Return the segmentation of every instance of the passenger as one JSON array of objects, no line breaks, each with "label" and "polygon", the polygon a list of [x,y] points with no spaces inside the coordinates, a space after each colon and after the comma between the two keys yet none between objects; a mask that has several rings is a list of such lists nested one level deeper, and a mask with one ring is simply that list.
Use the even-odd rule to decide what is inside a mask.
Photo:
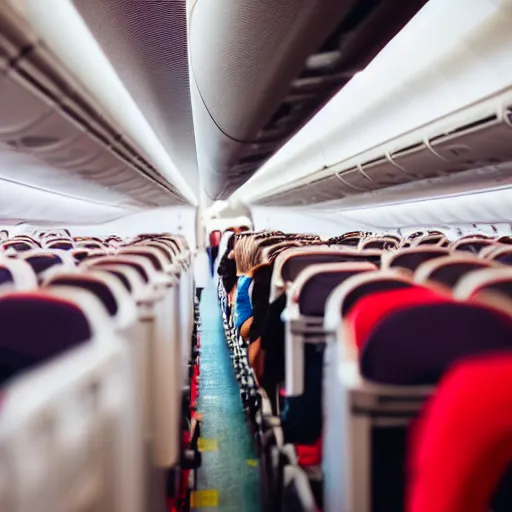
[{"label": "passenger", "polygon": [[252,306],[250,294],[250,290],[252,282],[252,276],[251,271],[256,265],[254,245],[254,241],[262,236],[262,234],[246,236],[238,235],[235,242],[234,253],[238,280],[237,285],[237,293],[236,297],[234,323],[242,338],[247,339],[252,320]]},{"label": "passenger", "polygon": [[232,234],[228,240],[226,245],[226,249],[219,264],[218,273],[221,280],[221,283],[227,295],[228,309],[226,313],[229,318],[231,310],[233,302],[233,298],[235,287],[237,282],[236,271],[236,263],[234,257],[234,244],[236,239],[236,235]]}]

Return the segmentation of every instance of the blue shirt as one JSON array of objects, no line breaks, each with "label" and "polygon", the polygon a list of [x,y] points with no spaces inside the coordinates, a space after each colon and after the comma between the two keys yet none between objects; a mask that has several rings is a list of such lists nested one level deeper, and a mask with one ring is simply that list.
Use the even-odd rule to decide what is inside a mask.
[{"label": "blue shirt", "polygon": [[242,276],[238,279],[237,288],[237,293],[235,305],[235,328],[240,329],[245,322],[252,316],[252,306],[249,291],[252,281],[252,277]]}]

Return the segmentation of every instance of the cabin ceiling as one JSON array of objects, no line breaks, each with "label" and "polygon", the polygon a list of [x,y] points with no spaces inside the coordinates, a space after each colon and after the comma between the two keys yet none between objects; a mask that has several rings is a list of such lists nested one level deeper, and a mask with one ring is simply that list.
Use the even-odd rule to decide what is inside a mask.
[{"label": "cabin ceiling", "polygon": [[[503,3],[477,0],[469,11],[465,0],[339,0],[44,0],[7,0],[0,7],[0,182],[7,191],[17,190],[23,199],[11,208],[6,194],[0,217],[51,223],[74,201],[88,205],[83,223],[107,221],[139,211],[187,202],[195,205],[228,198],[245,204],[287,207],[301,206],[340,212],[512,186],[512,70],[510,25],[512,13]],[[79,206],[65,220],[80,223]],[[12,22],[17,38],[5,37]],[[42,207],[30,204],[36,197]]]}]

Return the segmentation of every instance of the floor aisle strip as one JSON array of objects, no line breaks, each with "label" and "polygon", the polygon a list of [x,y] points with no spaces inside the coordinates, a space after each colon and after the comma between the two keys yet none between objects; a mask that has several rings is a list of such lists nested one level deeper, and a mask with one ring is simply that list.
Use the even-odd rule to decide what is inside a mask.
[{"label": "floor aisle strip", "polygon": [[253,441],[248,428],[224,335],[215,287],[212,285],[203,291],[201,303],[201,363],[200,391],[198,409],[203,416],[201,448],[203,461],[198,477],[198,489],[192,496],[192,508],[201,512],[259,512],[260,508],[258,460]]}]

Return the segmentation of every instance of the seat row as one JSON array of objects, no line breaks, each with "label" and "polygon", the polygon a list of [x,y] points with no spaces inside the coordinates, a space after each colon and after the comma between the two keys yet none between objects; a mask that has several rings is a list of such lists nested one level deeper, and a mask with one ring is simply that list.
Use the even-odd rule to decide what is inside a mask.
[{"label": "seat row", "polygon": [[[264,371],[257,400],[250,401],[252,419],[261,456],[260,466],[267,508],[271,510],[352,510],[356,511],[427,510],[429,501],[417,499],[420,492],[426,494],[441,484],[440,480],[415,478],[416,473],[403,469],[411,463],[420,474],[435,470],[435,462],[442,464],[444,453],[438,452],[426,462],[417,455],[433,433],[416,434],[415,419],[428,412],[431,404],[442,403],[446,394],[457,403],[461,396],[450,396],[454,384],[443,385],[461,373],[468,382],[467,372],[489,373],[491,367],[505,368],[512,355],[512,325],[510,295],[512,291],[512,271],[506,266],[508,247],[493,240],[493,251],[489,248],[484,258],[452,251],[443,247],[414,246],[391,251],[380,248],[352,249],[343,245],[289,248],[279,254],[272,264],[269,312],[276,328],[282,323],[282,347],[273,339],[270,346],[262,341],[266,368],[282,357],[283,372],[269,380]],[[494,510],[507,510],[511,503],[499,491],[499,477],[487,497]],[[451,476],[453,485],[461,488],[449,496],[471,495],[467,488],[468,479],[460,472]],[[229,318],[224,315],[228,343],[233,347],[242,346]],[[424,422],[442,430],[453,428],[434,413]],[[466,510],[453,507],[455,502],[446,501],[444,510]],[[412,445],[407,439],[413,434],[421,441]],[[251,370],[241,354],[243,368],[249,375]],[[474,445],[485,442],[475,432]],[[497,421],[496,432],[488,434],[490,440],[502,428]],[[221,304],[225,304],[225,293],[220,286]],[[471,471],[482,472],[486,468],[470,467]]]},{"label": "seat row", "polygon": [[[0,320],[3,334],[0,344],[0,378],[2,389],[0,412],[0,509],[8,511],[32,511],[43,501],[48,510],[163,510],[167,500],[183,500],[188,486],[188,470],[197,468],[200,458],[197,450],[198,424],[193,415],[197,395],[197,335],[190,251],[184,238],[170,235],[145,235],[129,240],[115,239],[116,248],[100,240],[88,247],[81,247],[85,253],[79,262],[71,258],[72,248],[52,248],[55,236],[39,238],[41,248],[28,250],[10,245],[0,256]],[[59,233],[59,243],[78,243]]]}]

